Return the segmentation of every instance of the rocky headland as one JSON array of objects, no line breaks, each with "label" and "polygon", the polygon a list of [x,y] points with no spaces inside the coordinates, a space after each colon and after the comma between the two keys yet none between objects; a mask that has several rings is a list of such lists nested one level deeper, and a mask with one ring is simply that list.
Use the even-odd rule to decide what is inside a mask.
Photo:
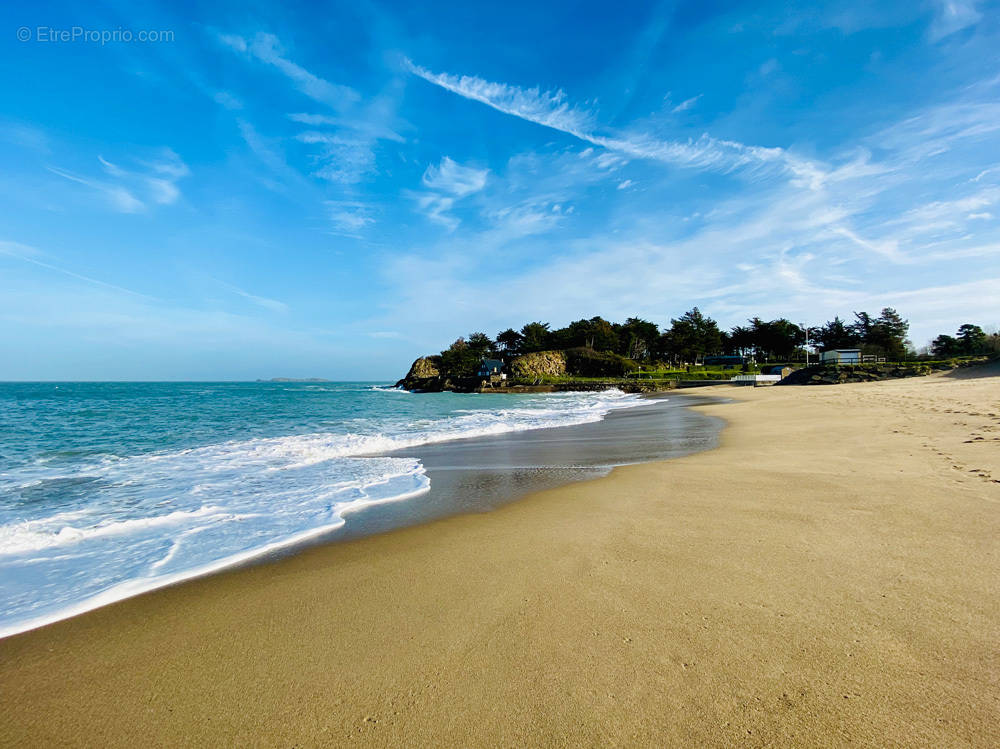
[{"label": "rocky headland", "polygon": [[610,352],[600,352],[585,348],[532,352],[515,358],[505,365],[505,377],[448,372],[440,355],[421,357],[414,361],[405,377],[397,382],[395,386],[415,392],[477,392],[490,390],[500,392],[546,392],[603,390],[613,386],[628,392],[650,392],[671,387],[661,382],[622,379],[637,371],[639,367],[634,361]]}]

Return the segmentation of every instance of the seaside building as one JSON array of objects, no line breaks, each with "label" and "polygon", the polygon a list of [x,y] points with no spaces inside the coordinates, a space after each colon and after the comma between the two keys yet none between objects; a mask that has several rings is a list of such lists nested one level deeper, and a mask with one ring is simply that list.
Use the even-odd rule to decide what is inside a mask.
[{"label": "seaside building", "polygon": [[478,377],[487,377],[500,376],[504,379],[506,379],[502,372],[504,364],[501,360],[491,359],[483,359],[480,363],[477,373]]},{"label": "seaside building", "polygon": [[821,353],[820,358],[821,362],[825,363],[844,364],[857,364],[861,363],[861,353],[860,349],[835,349],[833,350],[825,351]]}]

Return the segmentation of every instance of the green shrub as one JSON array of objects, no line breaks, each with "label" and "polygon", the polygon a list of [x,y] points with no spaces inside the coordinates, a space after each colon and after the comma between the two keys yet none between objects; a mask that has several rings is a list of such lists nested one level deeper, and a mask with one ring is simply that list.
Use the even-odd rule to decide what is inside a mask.
[{"label": "green shrub", "polygon": [[600,352],[587,348],[581,347],[566,350],[567,371],[573,375],[585,377],[600,377],[604,376],[619,377],[636,371],[640,366],[632,360],[611,352]]}]

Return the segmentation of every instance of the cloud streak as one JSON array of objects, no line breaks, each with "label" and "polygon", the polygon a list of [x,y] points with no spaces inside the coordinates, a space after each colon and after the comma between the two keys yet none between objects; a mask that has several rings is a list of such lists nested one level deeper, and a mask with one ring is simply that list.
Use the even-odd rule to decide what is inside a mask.
[{"label": "cloud streak", "polygon": [[139,213],[145,211],[149,204],[168,205],[175,203],[181,195],[177,182],[191,172],[176,153],[169,149],[161,149],[155,159],[137,162],[140,169],[126,169],[100,156],[96,157],[110,180],[79,175],[53,166],[45,167],[51,172],[69,181],[83,185],[102,194],[110,206],[116,211],[122,213]]},{"label": "cloud streak", "polygon": [[413,74],[432,84],[467,99],[481,103],[503,113],[570,135],[589,144],[637,158],[657,161],[675,166],[729,173],[739,171],[751,173],[766,170],[786,171],[799,179],[808,187],[818,189],[825,177],[825,171],[817,164],[795,157],[782,148],[752,146],[733,141],[717,139],[705,134],[693,141],[666,141],[642,133],[610,131],[605,133],[601,132],[592,113],[569,104],[563,91],[549,92],[538,88],[524,89],[509,84],[490,82],[475,76],[435,73],[406,59],[403,64]]},{"label": "cloud streak", "polygon": [[241,297],[262,308],[272,312],[285,314],[289,311],[289,307],[286,303],[273,299],[252,294],[234,285],[218,279],[214,279],[221,286],[237,296]]},{"label": "cloud streak", "polygon": [[286,57],[276,35],[261,32],[256,34],[252,40],[248,40],[241,36],[229,34],[221,34],[217,37],[223,44],[240,53],[246,53],[264,63],[272,66],[287,77],[304,94],[339,111],[347,108],[359,101],[360,97],[357,91],[348,86],[332,83],[314,74]]},{"label": "cloud streak", "polygon": [[693,108],[702,96],[702,94],[699,94],[684,101],[672,108],[671,113],[679,113]]},{"label": "cloud streak", "polygon": [[155,301],[154,297],[72,271],[68,269],[40,260],[38,256],[45,256],[42,252],[33,247],[16,242],[6,241],[0,241],[0,256],[7,256],[93,285],[112,290],[132,296]]},{"label": "cloud streak", "polygon": [[104,196],[110,206],[115,210],[122,213],[138,213],[145,209],[145,204],[123,187],[98,180],[82,177],[55,167],[46,167],[49,171],[67,180],[83,185],[99,192]]}]

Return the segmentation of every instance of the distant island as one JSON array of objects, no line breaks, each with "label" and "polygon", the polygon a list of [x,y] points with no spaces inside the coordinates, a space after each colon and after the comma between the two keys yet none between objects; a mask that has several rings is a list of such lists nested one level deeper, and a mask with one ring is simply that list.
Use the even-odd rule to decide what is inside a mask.
[{"label": "distant island", "polygon": [[327,383],[333,381],[322,378],[297,378],[275,377],[267,380],[259,379],[255,382],[287,383]]}]

